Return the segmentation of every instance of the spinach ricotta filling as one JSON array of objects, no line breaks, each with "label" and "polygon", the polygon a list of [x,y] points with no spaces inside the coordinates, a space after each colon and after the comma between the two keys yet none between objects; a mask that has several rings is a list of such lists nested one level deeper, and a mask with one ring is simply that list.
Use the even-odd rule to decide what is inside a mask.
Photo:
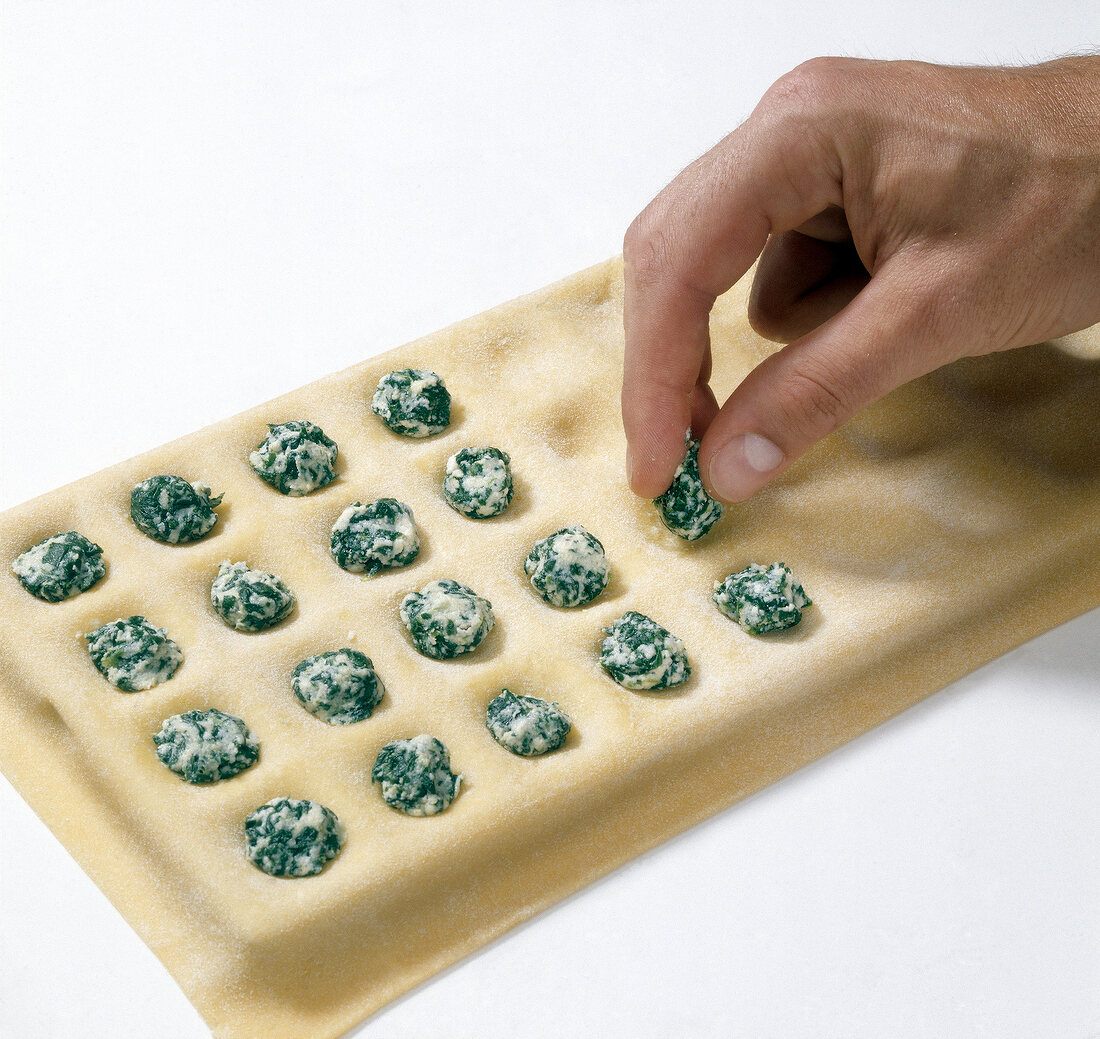
[{"label": "spinach ricotta filling", "polygon": [[713,599],[719,610],[750,634],[758,635],[792,627],[801,621],[803,608],[811,605],[812,601],[784,563],[779,562],[768,565],[751,564],[742,571],[728,575],[724,580],[715,584]]},{"label": "spinach ricotta filling", "polygon": [[304,877],[318,874],[341,850],[345,837],[344,827],[333,811],[315,801],[286,798],[275,798],[260,806],[248,816],[244,824],[247,858],[262,871],[274,877]]},{"label": "spinach ricotta filling", "polygon": [[383,799],[391,807],[410,816],[432,816],[445,810],[457,795],[462,777],[451,772],[449,752],[443,743],[428,735],[422,734],[409,739],[401,739],[388,743],[380,751],[371,772],[372,783],[379,783]]},{"label": "spinach ricotta filling", "polygon": [[705,535],[722,516],[724,506],[709,495],[704,488],[699,474],[698,461],[699,441],[690,439],[689,431],[686,455],[676,471],[671,484],[667,490],[654,501],[661,519],[665,526],[684,540],[693,541]]},{"label": "spinach ricotta filling", "polygon": [[381,570],[406,566],[415,560],[420,550],[420,540],[411,507],[393,498],[382,498],[364,505],[357,501],[345,508],[331,529],[330,547],[332,556],[339,566],[349,572],[372,576]]},{"label": "spinach ricotta filling", "polygon": [[491,446],[479,448],[463,448],[448,459],[442,486],[444,498],[453,509],[472,518],[488,518],[497,516],[504,512],[512,501],[514,490],[510,469],[510,457],[506,452]]},{"label": "spinach ricotta filling", "polygon": [[104,576],[106,569],[102,559],[102,548],[74,530],[45,539],[19,555],[12,563],[12,570],[26,590],[39,599],[51,603],[63,601],[91,588]]},{"label": "spinach ricotta filling", "polygon": [[223,495],[213,496],[209,486],[199,482],[189,483],[179,476],[163,474],[145,479],[135,486],[131,493],[130,516],[139,530],[152,539],[171,544],[194,542],[206,536],[218,521],[214,510],[222,501]]},{"label": "spinach ricotta filling", "polygon": [[338,446],[318,426],[308,421],[294,420],[278,424],[269,424],[269,433],[265,439],[249,456],[250,465],[261,478],[286,496],[304,496],[329,484],[336,476],[334,467],[338,454]]},{"label": "spinach ricotta filling", "polygon": [[292,689],[301,705],[318,718],[330,724],[352,724],[368,718],[385,694],[384,685],[376,673],[371,659],[360,651],[345,648],[313,655],[303,660],[296,666],[292,675]]},{"label": "spinach ricotta filling", "polygon": [[440,432],[450,424],[451,398],[441,377],[436,372],[414,369],[392,371],[380,380],[373,396],[371,407],[375,414],[394,432],[408,437],[423,438]]},{"label": "spinach ricotta filling", "polygon": [[486,725],[493,738],[504,748],[519,756],[531,757],[545,754],[561,746],[571,729],[571,719],[558,705],[535,697],[517,696],[505,687],[500,694],[488,703],[486,711]]},{"label": "spinach ricotta filling", "polygon": [[629,611],[604,630],[606,637],[601,646],[600,663],[613,679],[625,688],[632,690],[661,690],[680,685],[689,678],[691,671],[685,647],[682,641],[650,618],[636,611]]},{"label": "spinach ricotta filling", "polygon": [[279,577],[269,573],[250,568],[246,562],[233,563],[226,561],[220,564],[219,571],[211,586],[211,604],[227,625],[238,631],[252,633],[263,631],[283,621],[292,611],[296,602],[295,596]]},{"label": "spinach ricotta filling", "polygon": [[536,591],[546,602],[559,607],[575,607],[590,602],[600,594],[607,585],[610,569],[602,543],[580,525],[572,525],[536,542],[524,563],[524,569]]},{"label": "spinach ricotta filling", "polygon": [[207,784],[233,777],[251,766],[259,759],[259,744],[242,719],[215,709],[190,711],[165,718],[159,731],[153,738],[158,756],[165,766],[189,783]]},{"label": "spinach ricotta filling", "polygon": [[460,583],[449,579],[442,579],[430,583],[418,592],[409,593],[401,603],[400,614],[417,650],[427,656],[437,659],[450,659],[474,650],[493,628],[495,621],[491,603]]},{"label": "spinach ricotta filling", "polygon": [[131,692],[146,690],[170,679],[183,661],[183,655],[177,644],[168,637],[166,630],[147,622],[143,616],[135,615],[127,619],[117,619],[85,635],[92,662],[108,681],[122,691]]}]

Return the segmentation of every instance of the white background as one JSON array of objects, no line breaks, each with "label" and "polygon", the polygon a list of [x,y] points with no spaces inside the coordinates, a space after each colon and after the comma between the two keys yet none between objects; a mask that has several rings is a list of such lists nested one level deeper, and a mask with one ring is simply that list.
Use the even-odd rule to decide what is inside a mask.
[{"label": "white background", "polygon": [[[770,82],[802,59],[824,53],[979,63],[1035,61],[1100,43],[1096,3],[845,2],[475,3],[25,3],[4,1],[0,69],[2,243],[0,397],[0,508],[9,506],[616,253],[629,220],[672,175],[741,121]],[[355,1033],[361,1039],[443,1033],[453,1039],[517,1036],[1019,1039],[1100,1036],[1100,610],[989,665],[888,724],[612,875],[410,994]],[[6,783],[0,781],[0,1034],[6,1037],[199,1039],[208,1032],[167,974]]]}]

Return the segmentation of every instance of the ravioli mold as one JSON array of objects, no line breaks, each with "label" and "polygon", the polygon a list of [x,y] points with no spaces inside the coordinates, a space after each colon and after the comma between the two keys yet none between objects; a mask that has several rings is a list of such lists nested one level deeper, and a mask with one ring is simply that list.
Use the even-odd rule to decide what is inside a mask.
[{"label": "ravioli mold", "polygon": [[[1100,603],[1100,446],[1094,404],[1100,396],[1100,336],[1094,328],[1069,342],[963,361],[891,394],[832,435],[694,543],[669,535],[652,504],[626,489],[618,400],[622,369],[622,265],[615,259],[0,514],[0,769],[171,972],[218,1039],[333,1039],[404,992],[615,867],[852,738],[1013,646]],[[183,782],[160,762],[152,737],[166,717],[214,707],[245,720],[263,749],[251,768],[207,786]],[[319,804],[340,821],[340,851],[312,875],[271,877],[249,862],[243,822],[258,807],[276,799]],[[424,543],[413,562],[366,579],[334,565],[328,539],[341,504],[389,496],[411,506]],[[497,624],[474,652],[441,661],[418,654],[398,614],[404,595],[447,577],[490,600]],[[630,610],[653,617],[686,643],[691,679],[656,695],[619,688],[599,666],[601,631]],[[447,746],[463,784],[445,812],[414,818],[387,806],[369,772],[382,747],[424,733]],[[299,661],[341,647],[364,652],[385,679],[385,694],[369,716],[351,725],[322,724],[297,702],[289,681]],[[715,582],[753,561],[784,560],[815,600],[796,627],[755,638],[721,615],[711,598]],[[582,609],[554,609],[532,592],[523,561],[538,539],[576,523],[599,536],[611,568],[606,588]],[[142,615],[177,639],[185,660],[170,681],[124,695],[92,666],[83,635],[119,618]],[[248,461],[267,425],[306,416],[339,446],[340,474],[332,488],[284,498],[256,476]],[[226,498],[210,534],[185,546],[161,545],[136,529],[128,514],[130,488],[158,472],[205,480]],[[26,593],[10,563],[44,538],[72,529],[102,548],[108,573],[82,594],[51,604]],[[246,636],[225,625],[210,605],[211,580],[227,558],[279,576],[297,597],[296,610],[274,628]],[[449,507],[439,487],[446,460],[466,445],[506,447],[519,482],[509,509],[478,523]],[[486,703],[498,690],[562,701],[574,728],[560,748],[531,760],[503,750],[486,730]],[[388,372],[437,371],[454,400],[447,425],[421,438],[394,435],[369,409],[376,386]],[[773,349],[747,326],[747,279],[719,301],[712,316],[713,389],[720,400]]]}]

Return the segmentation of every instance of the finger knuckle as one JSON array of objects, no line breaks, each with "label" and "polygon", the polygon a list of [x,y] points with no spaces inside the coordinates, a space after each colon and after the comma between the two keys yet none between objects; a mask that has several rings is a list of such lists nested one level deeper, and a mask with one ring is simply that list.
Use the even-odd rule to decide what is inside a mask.
[{"label": "finger knuckle", "polygon": [[847,82],[846,59],[817,58],[803,63],[780,78],[767,90],[750,119],[752,138],[757,149],[770,156],[770,182],[766,189],[766,196],[799,200],[799,209],[808,190],[818,193],[824,190],[836,204],[841,202],[842,163],[839,156],[846,150],[842,144],[855,132],[861,118],[854,100],[856,90]]},{"label": "finger knuckle", "polygon": [[633,278],[642,284],[649,284],[660,280],[666,276],[671,266],[671,250],[668,236],[651,208],[647,207],[630,225],[624,237],[623,248],[624,263]]},{"label": "finger knuckle", "polygon": [[805,363],[789,371],[780,392],[780,410],[786,419],[814,437],[824,436],[834,431],[850,417],[852,412],[852,392],[846,385],[844,376],[820,364]]},{"label": "finger knuckle", "polygon": [[761,106],[764,113],[778,119],[811,118],[831,104],[841,92],[844,80],[850,75],[851,67],[848,59],[828,57],[815,57],[801,63],[774,82],[764,95]]}]

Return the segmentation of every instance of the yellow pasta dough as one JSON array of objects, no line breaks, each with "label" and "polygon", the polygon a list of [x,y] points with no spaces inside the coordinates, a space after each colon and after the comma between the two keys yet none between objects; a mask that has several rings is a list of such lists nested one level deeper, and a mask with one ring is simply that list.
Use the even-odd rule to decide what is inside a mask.
[{"label": "yellow pasta dough", "polygon": [[[899,390],[818,446],[749,504],[729,508],[706,537],[685,543],[625,487],[618,395],[622,360],[621,263],[614,260],[18,507],[0,517],[0,767],[160,958],[221,1039],[332,1038],[423,979],[610,869],[847,740],[1014,645],[1100,602],[1100,338],[1094,329],[1068,341],[960,363]],[[317,802],[340,818],[343,847],[317,876],[276,879],[245,858],[244,819],[275,797]],[[168,716],[215,708],[243,719],[261,746],[258,763],[225,781],[184,783],[158,760],[153,737]],[[461,582],[491,602],[495,624],[474,651],[441,661],[418,654],[398,613],[404,596],[442,578]],[[688,682],[661,693],[629,692],[599,667],[602,630],[630,609],[645,614],[683,640],[692,666]],[[421,538],[411,563],[367,577],[342,570],[330,555],[330,529],[348,505],[386,497],[409,504]],[[370,778],[380,748],[422,733],[442,741],[462,785],[446,811],[418,818],[391,810]],[[368,654],[386,691],[368,719],[334,726],[303,709],[290,686],[295,666],[312,655],[347,648]],[[759,638],[745,633],[713,605],[714,584],[747,565],[787,562],[814,602],[798,626]],[[121,693],[92,666],[83,634],[135,614],[168,631],[184,658],[170,679],[140,692]],[[594,601],[567,610],[547,604],[531,586],[523,562],[537,540],[579,524],[604,544],[611,577]],[[211,533],[192,544],[162,545],[138,532],[128,514],[130,489],[163,472],[225,492]],[[248,460],[273,423],[312,421],[339,445],[335,479],[305,496],[286,496],[257,476]],[[102,548],[107,574],[87,591],[56,604],[33,598],[9,569],[14,558],[44,539],[74,529]],[[448,429],[419,440],[393,434],[370,410],[377,381],[395,368],[438,371],[454,399]],[[280,576],[298,599],[287,619],[255,634],[230,629],[211,607],[210,586],[226,560]],[[441,490],[448,459],[462,448],[492,444],[510,457],[515,498],[499,517],[473,520],[451,508]],[[574,726],[560,749],[533,759],[508,753],[485,728],[486,704],[504,689],[558,703]],[[721,399],[772,348],[747,329],[744,284],[720,301],[712,321],[716,392]]]}]

